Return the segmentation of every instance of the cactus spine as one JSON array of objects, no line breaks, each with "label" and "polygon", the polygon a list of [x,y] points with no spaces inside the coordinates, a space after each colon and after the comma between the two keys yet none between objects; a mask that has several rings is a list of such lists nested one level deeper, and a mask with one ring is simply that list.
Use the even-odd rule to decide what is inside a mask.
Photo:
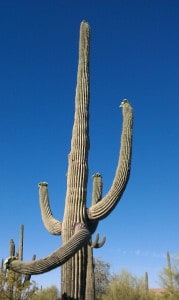
[{"label": "cactus spine", "polygon": [[10,258],[7,263],[7,267],[21,273],[28,274],[39,274],[50,270],[62,265],[62,299],[85,299],[88,252],[88,243],[97,226],[98,222],[106,217],[115,207],[119,201],[126,187],[129,177],[131,160],[132,132],[133,115],[131,106],[127,100],[123,100],[120,106],[122,110],[123,118],[123,123],[121,141],[121,148],[115,176],[111,187],[108,193],[99,201],[87,208],[86,205],[88,173],[89,130],[89,57],[90,29],[88,23],[83,21],[80,27],[79,58],[77,80],[75,103],[75,112],[71,143],[71,149],[68,158],[67,187],[64,214],[62,222],[55,219],[52,214],[50,207],[48,192],[48,186],[46,182],[39,183],[40,204],[43,222],[45,226],[50,233],[62,236],[62,246],[51,254],[44,258],[30,262],[23,262],[19,260],[13,260]]}]

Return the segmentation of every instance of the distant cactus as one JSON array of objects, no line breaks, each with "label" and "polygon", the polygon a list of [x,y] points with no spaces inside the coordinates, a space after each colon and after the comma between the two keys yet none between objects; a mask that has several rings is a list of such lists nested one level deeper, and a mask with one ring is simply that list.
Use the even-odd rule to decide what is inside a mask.
[{"label": "distant cactus", "polygon": [[171,265],[170,255],[168,251],[167,252],[167,259],[168,273],[169,287],[170,290],[173,290],[174,286],[173,285],[173,273]]},{"label": "distant cactus", "polygon": [[21,224],[20,229],[20,235],[19,242],[18,255],[18,259],[22,261],[23,259],[23,249],[24,235],[24,226],[25,225]]},{"label": "distant cactus", "polygon": [[167,265],[169,270],[171,271],[171,264],[170,255],[168,251],[167,250],[167,255],[166,253],[167,259]]},{"label": "distant cactus", "polygon": [[[7,266],[14,271],[26,274],[38,274],[43,273],[62,265],[62,271],[61,275],[62,285],[62,299],[85,299],[88,252],[88,244],[91,238],[91,234],[95,231],[98,222],[108,216],[116,206],[122,196],[128,181],[130,172],[132,139],[132,132],[133,114],[132,109],[129,103],[126,99],[120,105],[123,115],[123,122],[120,154],[114,179],[111,187],[107,194],[99,201],[88,208],[86,207],[87,195],[88,171],[88,154],[90,142],[89,139],[89,51],[90,29],[88,23],[83,21],[80,28],[79,58],[75,104],[75,113],[71,144],[71,150],[68,156],[67,187],[64,214],[62,223],[55,219],[52,214],[50,207],[47,183],[43,182],[39,184],[40,203],[43,221],[45,226],[50,233],[62,236],[62,247],[58,249],[48,256],[39,260],[28,262],[8,259]],[[97,191],[94,191],[97,196]]]},{"label": "distant cactus", "polygon": [[145,276],[144,280],[145,288],[146,295],[145,299],[148,300],[149,298],[149,290],[148,277],[148,272],[145,272]]},{"label": "distant cactus", "polygon": [[149,273],[145,272],[145,289],[147,293],[149,289],[148,280],[148,274]]},{"label": "distant cactus", "polygon": [[16,256],[15,255],[15,244],[12,238],[9,243],[9,249],[10,257]]},{"label": "distant cactus", "polygon": [[[33,293],[30,287],[31,283],[30,284],[31,275],[19,274],[15,272],[12,270],[6,270],[8,269],[3,267],[6,266],[7,262],[6,260],[2,259],[1,267],[0,271],[1,279],[0,286],[1,284],[1,292],[0,297],[2,297],[2,299],[22,299],[21,296],[24,297],[28,295]],[[23,259],[23,254],[24,232],[24,225],[20,225],[19,247],[17,252],[16,254],[15,244],[13,240],[14,239],[10,239],[9,244],[9,253],[11,260],[11,261],[16,260],[18,259],[22,261]],[[34,255],[32,259],[35,259],[35,255]]]}]

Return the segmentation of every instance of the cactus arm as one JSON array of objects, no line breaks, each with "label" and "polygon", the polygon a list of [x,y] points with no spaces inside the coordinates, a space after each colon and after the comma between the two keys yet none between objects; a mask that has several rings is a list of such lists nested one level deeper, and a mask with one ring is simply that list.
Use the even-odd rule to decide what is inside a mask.
[{"label": "cactus arm", "polygon": [[91,236],[90,232],[85,228],[84,227],[79,229],[80,228],[75,229],[75,233],[67,243],[60,248],[55,251],[50,255],[41,259],[32,261],[30,262],[26,262],[14,259],[14,257],[11,257],[7,259],[4,263],[7,269],[9,269],[15,271],[15,272],[28,275],[29,273],[30,275],[41,274],[47,272],[60,266],[63,264],[76,253],[79,249],[87,244]]},{"label": "cactus arm", "polygon": [[105,218],[115,207],[119,201],[126,187],[129,178],[130,170],[131,159],[132,145],[132,135],[133,115],[132,108],[127,100],[123,100],[121,104],[123,115],[123,124],[121,140],[121,147],[118,164],[114,180],[110,189],[106,196],[100,201],[96,204],[87,209],[87,213],[89,220],[100,220]]},{"label": "cactus arm", "polygon": [[88,243],[89,247],[97,249],[102,247],[105,243],[106,239],[105,235],[102,240],[99,242],[99,233],[97,233],[95,238],[94,241],[90,240],[89,245]]},{"label": "cactus arm", "polygon": [[[100,173],[96,173],[92,176],[93,178],[93,182],[92,199],[92,205],[94,205],[100,201],[102,197],[102,177]],[[88,221],[88,226],[89,228],[91,233],[93,233],[95,232],[98,225],[98,220],[93,221],[89,220]]]},{"label": "cactus arm", "polygon": [[10,256],[15,256],[15,244],[12,238],[9,243],[10,252]]},{"label": "cactus arm", "polygon": [[95,173],[93,176],[93,185],[92,200],[92,205],[96,204],[97,202],[101,200],[102,196],[102,177],[100,173]]},{"label": "cactus arm", "polygon": [[105,235],[103,238],[99,243],[99,234],[97,234],[95,240],[92,242],[91,247],[96,249],[101,248],[105,243],[106,239]]},{"label": "cactus arm", "polygon": [[41,213],[42,218],[44,225],[48,231],[50,233],[54,235],[61,235],[62,225],[62,223],[53,217],[51,210],[49,200],[48,189],[48,185],[46,182],[43,182],[39,183],[39,197]]},{"label": "cactus arm", "polygon": [[99,233],[97,233],[93,242],[92,241],[91,239],[89,246],[90,245],[91,248],[95,248],[95,247],[97,244],[99,240]]},{"label": "cactus arm", "polygon": [[23,247],[24,233],[24,226],[25,225],[21,224],[20,229],[20,236],[19,241],[18,256],[19,260],[23,260]]}]

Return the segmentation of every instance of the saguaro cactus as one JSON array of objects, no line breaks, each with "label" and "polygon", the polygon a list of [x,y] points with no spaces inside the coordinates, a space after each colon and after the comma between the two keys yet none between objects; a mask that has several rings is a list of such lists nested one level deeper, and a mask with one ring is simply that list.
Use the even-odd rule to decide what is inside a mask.
[{"label": "saguaro cactus", "polygon": [[169,289],[172,290],[173,290],[173,275],[171,263],[170,255],[168,251],[167,252],[167,263],[168,275],[168,279],[169,283],[168,281]]},{"label": "saguaro cactus", "polygon": [[149,289],[148,276],[148,272],[145,272],[144,282],[146,295],[146,300],[150,299],[149,298]]},{"label": "saguaro cactus", "polygon": [[39,183],[40,203],[43,221],[48,231],[53,234],[62,236],[62,246],[47,257],[31,262],[26,262],[9,259],[7,266],[15,271],[27,274],[37,274],[45,272],[62,265],[62,295],[63,299],[85,299],[86,278],[87,268],[87,255],[88,257],[87,245],[95,229],[98,221],[105,218],[115,207],[120,199],[124,191],[129,178],[131,158],[132,130],[133,115],[131,106],[127,100],[123,100],[120,106],[123,114],[123,122],[121,142],[121,148],[115,176],[111,187],[108,193],[98,202],[92,205],[88,208],[86,207],[88,172],[89,131],[89,53],[90,31],[88,23],[83,21],[80,27],[79,58],[76,90],[74,123],[72,133],[71,150],[68,156],[67,189],[66,194],[64,214],[62,223],[54,218],[50,208],[47,183]]}]

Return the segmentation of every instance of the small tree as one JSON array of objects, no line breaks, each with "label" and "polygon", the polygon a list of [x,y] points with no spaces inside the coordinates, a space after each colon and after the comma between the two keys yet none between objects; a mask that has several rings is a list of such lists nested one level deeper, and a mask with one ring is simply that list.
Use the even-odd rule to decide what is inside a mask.
[{"label": "small tree", "polygon": [[95,259],[95,279],[95,287],[97,299],[100,298],[101,295],[104,294],[108,286],[110,279],[110,265],[109,263],[99,259]]},{"label": "small tree", "polygon": [[176,253],[173,258],[174,265],[173,270],[174,268],[174,275],[173,279],[174,278],[175,287],[178,291],[179,289],[179,253]]},{"label": "small tree", "polygon": [[18,275],[11,270],[6,272],[1,270],[0,277],[0,299],[3,300],[30,300],[32,299],[32,295],[36,293],[37,288],[35,282],[31,281],[33,282],[28,281],[22,284],[21,277],[18,273]]}]

